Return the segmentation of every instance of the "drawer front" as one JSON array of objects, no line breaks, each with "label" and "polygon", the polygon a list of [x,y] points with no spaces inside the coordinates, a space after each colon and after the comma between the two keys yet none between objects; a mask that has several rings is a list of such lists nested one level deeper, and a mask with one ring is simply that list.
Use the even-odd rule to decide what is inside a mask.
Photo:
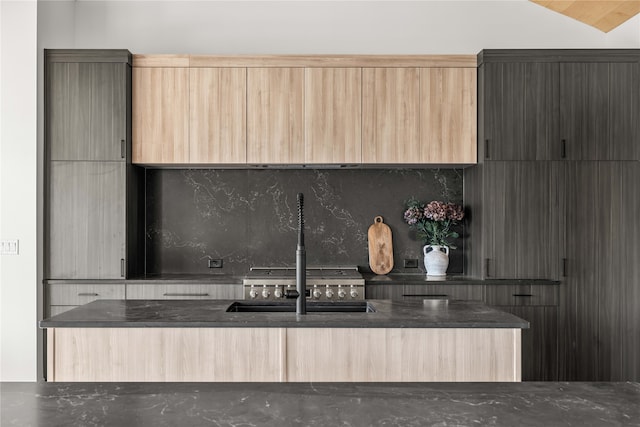
[{"label": "drawer front", "polygon": [[98,299],[125,299],[125,284],[47,284],[48,302],[49,305],[69,305],[73,306],[82,305]]},{"label": "drawer front", "polygon": [[558,306],[558,286],[554,285],[528,285],[486,285],[486,304],[496,306]]},{"label": "drawer front", "polygon": [[190,284],[186,285],[178,284],[127,284],[127,299],[235,299],[243,299],[242,285],[238,284],[231,285],[211,284]]},{"label": "drawer front", "polygon": [[403,294],[403,298],[407,299],[428,298],[444,298],[454,300],[483,301],[483,291],[484,285],[454,285],[440,284],[438,285],[404,285]]},{"label": "drawer front", "polygon": [[365,299],[383,299],[398,300],[402,299],[403,290],[403,286],[400,284],[373,285],[365,285]]}]

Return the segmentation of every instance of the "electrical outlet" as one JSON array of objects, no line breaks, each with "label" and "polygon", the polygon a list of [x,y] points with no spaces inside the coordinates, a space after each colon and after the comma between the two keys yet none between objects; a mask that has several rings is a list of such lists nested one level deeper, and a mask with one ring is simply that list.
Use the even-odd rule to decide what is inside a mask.
[{"label": "electrical outlet", "polygon": [[208,259],[208,267],[211,268],[222,268],[223,264],[223,260],[221,259]]},{"label": "electrical outlet", "polygon": [[404,259],[404,268],[418,268],[418,259]]},{"label": "electrical outlet", "polygon": [[3,240],[2,239],[0,247],[1,245],[0,254],[3,255],[18,255],[19,251],[19,240]]}]

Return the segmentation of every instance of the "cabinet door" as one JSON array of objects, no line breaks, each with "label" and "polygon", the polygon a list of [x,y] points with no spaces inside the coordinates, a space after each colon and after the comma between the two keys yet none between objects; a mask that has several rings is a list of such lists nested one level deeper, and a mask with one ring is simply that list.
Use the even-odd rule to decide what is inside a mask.
[{"label": "cabinet door", "polygon": [[361,120],[362,70],[358,68],[306,68],[305,76],[305,163],[358,163],[362,162],[361,139]]},{"label": "cabinet door", "polygon": [[191,68],[190,73],[190,123],[189,146],[190,150],[189,163],[235,164],[246,163],[246,68]]},{"label": "cabinet door", "polygon": [[522,381],[558,381],[557,350],[557,307],[551,306],[500,306],[499,309],[515,315],[529,322],[531,328],[522,330],[521,341],[522,367]]},{"label": "cabinet door", "polygon": [[133,89],[132,96],[133,120],[132,124],[133,140],[133,163],[156,164],[187,163],[189,159],[189,68],[133,68]]},{"label": "cabinet door", "polygon": [[420,79],[419,70],[415,68],[368,68],[363,70],[363,85],[362,108],[363,117],[362,150],[363,163],[380,163],[384,164],[401,163],[419,163],[421,158],[420,147]]},{"label": "cabinet door", "polygon": [[613,63],[610,68],[609,114],[610,118],[610,140],[608,154],[608,159],[623,160],[640,160],[640,120],[637,120],[640,116],[640,63]]},{"label": "cabinet door", "polygon": [[421,163],[450,164],[477,163],[476,155],[477,139],[476,131],[477,125],[476,86],[477,72],[476,68],[429,68],[420,70],[420,88],[421,96],[420,129]]},{"label": "cabinet door", "polygon": [[50,160],[103,160],[124,161],[125,154],[124,145],[127,138],[126,124],[128,65],[121,63],[50,63],[48,67],[48,84],[47,101],[48,113],[47,126]]},{"label": "cabinet door", "polygon": [[247,72],[247,163],[267,164],[304,163],[304,68],[249,68]]},{"label": "cabinet door", "polygon": [[599,191],[598,162],[566,162],[565,167],[565,194],[567,215],[566,272],[565,284],[560,289],[561,304],[563,312],[559,329],[560,379],[565,380],[598,381],[598,272],[602,265],[598,249],[603,229],[598,225],[603,219],[603,211],[610,207],[603,205]]},{"label": "cabinet door", "polygon": [[484,126],[484,141],[481,141],[484,159],[499,160],[548,160],[561,158],[561,143],[558,132],[558,110],[559,72],[558,64],[548,63],[490,63],[483,65],[481,72],[483,89],[480,101],[480,116]]},{"label": "cabinet door", "polygon": [[483,236],[485,255],[484,276],[495,278],[547,279],[559,277],[560,255],[558,247],[561,219],[560,204],[557,192],[561,162],[512,162],[492,161],[484,163]]},{"label": "cabinet door", "polygon": [[610,65],[606,63],[562,63],[560,67],[560,115],[561,137],[566,143],[566,158],[577,160],[605,160],[609,158],[609,128],[610,124],[609,107],[609,91]]},{"label": "cabinet door", "polygon": [[121,162],[67,162],[57,161],[50,164],[49,198],[48,279],[110,279],[124,277],[125,241],[125,164]]}]

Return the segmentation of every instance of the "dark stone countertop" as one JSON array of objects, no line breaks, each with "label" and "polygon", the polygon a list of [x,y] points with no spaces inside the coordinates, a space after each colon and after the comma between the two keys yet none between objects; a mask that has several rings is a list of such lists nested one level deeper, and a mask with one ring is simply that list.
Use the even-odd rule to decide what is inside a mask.
[{"label": "dark stone countertop", "polygon": [[0,383],[1,426],[48,426],[203,426],[401,426],[581,426],[640,426],[640,383],[539,383],[406,383],[402,384],[356,383],[258,383]]},{"label": "dark stone countertop", "polygon": [[431,285],[559,285],[560,281],[545,279],[482,279],[469,276],[459,275],[448,275],[444,277],[437,277],[427,276],[423,273],[419,274],[399,273],[391,273],[387,275],[377,275],[373,273],[363,273],[366,285],[382,285],[397,284],[420,285],[418,284]]},{"label": "dark stone countertop", "polygon": [[41,321],[40,326],[44,328],[57,327],[317,327],[340,328],[529,328],[528,322],[513,315],[496,309],[479,302],[435,300],[429,300],[434,304],[423,304],[423,301],[409,301],[369,300],[376,310],[372,313],[310,313],[300,317],[293,313],[251,313],[225,312],[233,301],[225,300],[98,300]]}]

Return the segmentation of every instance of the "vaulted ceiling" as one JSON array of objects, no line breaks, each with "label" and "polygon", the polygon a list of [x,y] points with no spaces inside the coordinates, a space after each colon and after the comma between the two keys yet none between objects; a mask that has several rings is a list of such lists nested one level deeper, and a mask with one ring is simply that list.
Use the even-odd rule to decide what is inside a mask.
[{"label": "vaulted ceiling", "polygon": [[581,0],[577,1],[557,0],[529,0],[535,3],[562,14],[592,26],[604,32],[608,32],[620,25],[640,12],[640,1],[632,0]]}]

